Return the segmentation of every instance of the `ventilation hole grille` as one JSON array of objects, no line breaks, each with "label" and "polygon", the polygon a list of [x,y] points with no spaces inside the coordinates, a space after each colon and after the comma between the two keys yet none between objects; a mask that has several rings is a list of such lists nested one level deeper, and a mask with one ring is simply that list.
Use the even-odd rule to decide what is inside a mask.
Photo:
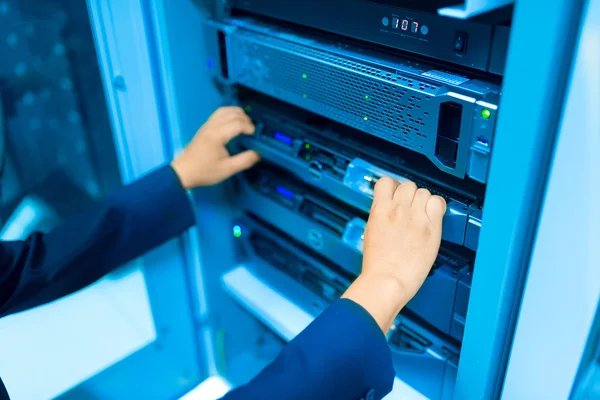
[{"label": "ventilation hole grille", "polygon": [[232,75],[234,81],[256,90],[303,107],[326,117],[372,134],[425,154],[428,137],[436,135],[436,127],[431,115],[436,115],[429,101],[438,89],[435,85],[348,58],[344,58],[316,49],[261,35],[259,41],[233,34],[229,39]]}]

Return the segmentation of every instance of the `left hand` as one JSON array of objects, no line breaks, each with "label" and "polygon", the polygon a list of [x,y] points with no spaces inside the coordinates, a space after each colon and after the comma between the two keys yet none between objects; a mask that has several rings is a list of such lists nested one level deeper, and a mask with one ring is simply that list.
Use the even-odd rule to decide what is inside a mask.
[{"label": "left hand", "polygon": [[233,156],[230,155],[225,146],[230,140],[241,134],[251,135],[255,129],[250,119],[240,107],[221,107],[214,112],[207,121],[197,132],[194,137],[181,154],[171,164],[185,189],[191,189],[201,186],[210,186],[221,182],[237,173],[250,168],[260,160],[260,156],[255,151],[249,150]]}]

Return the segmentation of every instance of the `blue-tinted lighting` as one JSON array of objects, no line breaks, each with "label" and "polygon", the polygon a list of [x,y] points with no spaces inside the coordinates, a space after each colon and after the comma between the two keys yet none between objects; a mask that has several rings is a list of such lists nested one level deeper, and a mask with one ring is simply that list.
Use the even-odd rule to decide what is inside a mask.
[{"label": "blue-tinted lighting", "polygon": [[293,139],[286,135],[279,132],[275,132],[274,134],[274,138],[286,144],[291,146],[293,143]]},{"label": "blue-tinted lighting", "polygon": [[294,193],[287,189],[281,186],[277,186],[276,189],[278,193],[288,198],[293,200],[295,197]]},{"label": "blue-tinted lighting", "polygon": [[207,60],[207,64],[209,68],[213,68],[214,64],[214,62],[212,58],[210,58]]}]

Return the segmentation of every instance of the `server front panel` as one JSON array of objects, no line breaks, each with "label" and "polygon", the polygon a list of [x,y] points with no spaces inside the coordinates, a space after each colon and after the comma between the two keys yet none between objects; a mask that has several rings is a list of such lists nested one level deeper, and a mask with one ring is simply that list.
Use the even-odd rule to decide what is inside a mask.
[{"label": "server front panel", "polygon": [[[260,153],[264,161],[235,180],[235,191],[239,212],[234,227],[240,259],[273,288],[314,317],[341,295],[361,270],[364,234],[376,182],[386,175],[401,181],[411,180],[445,199],[448,206],[444,219],[441,251],[421,290],[398,317],[388,338],[398,376],[429,398],[451,398],[459,363],[474,264],[485,201],[488,167],[493,148],[495,123],[499,110],[502,78],[487,67],[475,68],[434,53],[416,54],[408,48],[392,52],[388,44],[347,35],[338,29],[290,20],[259,8],[252,15],[246,7],[234,7],[226,18],[208,21],[206,28],[209,39],[210,63],[216,79],[230,89],[231,100],[244,108],[255,124],[257,132],[232,144],[232,152],[253,149]],[[495,31],[499,28],[482,23],[470,28]],[[395,11],[386,16],[392,22],[397,19]],[[415,19],[406,19],[409,28]],[[449,27],[455,22],[442,20]]]}]

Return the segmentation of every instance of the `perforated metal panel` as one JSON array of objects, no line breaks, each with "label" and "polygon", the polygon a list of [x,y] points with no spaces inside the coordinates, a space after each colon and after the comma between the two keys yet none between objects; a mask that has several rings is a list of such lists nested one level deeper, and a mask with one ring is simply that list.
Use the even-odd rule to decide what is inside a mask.
[{"label": "perforated metal panel", "polygon": [[285,49],[255,42],[239,36],[231,36],[229,40],[231,76],[238,82],[257,90],[266,91],[277,97],[283,97],[335,120],[377,135],[415,150],[422,152],[426,145],[427,133],[433,130],[436,122],[424,103],[430,100],[431,96],[411,91],[409,87],[418,87],[433,94],[437,88],[427,83],[405,78],[393,73],[312,49],[287,43]]},{"label": "perforated metal panel", "polygon": [[[410,74],[403,72],[418,64],[398,58],[394,63],[372,62],[366,54],[355,53],[339,45],[326,44],[294,35],[273,31],[259,32],[238,27],[227,26],[223,31],[226,38],[226,53],[227,71],[227,79],[266,94],[423,154],[432,160],[439,168],[456,176],[464,177],[472,141],[472,120],[476,117],[475,96],[462,94],[456,87],[425,77],[429,69]],[[454,148],[450,153],[452,159],[448,162],[448,152],[443,156],[436,145],[439,136],[440,105],[448,102],[456,104],[459,111],[459,127],[451,138]],[[470,80],[461,78],[462,84]]]}]

